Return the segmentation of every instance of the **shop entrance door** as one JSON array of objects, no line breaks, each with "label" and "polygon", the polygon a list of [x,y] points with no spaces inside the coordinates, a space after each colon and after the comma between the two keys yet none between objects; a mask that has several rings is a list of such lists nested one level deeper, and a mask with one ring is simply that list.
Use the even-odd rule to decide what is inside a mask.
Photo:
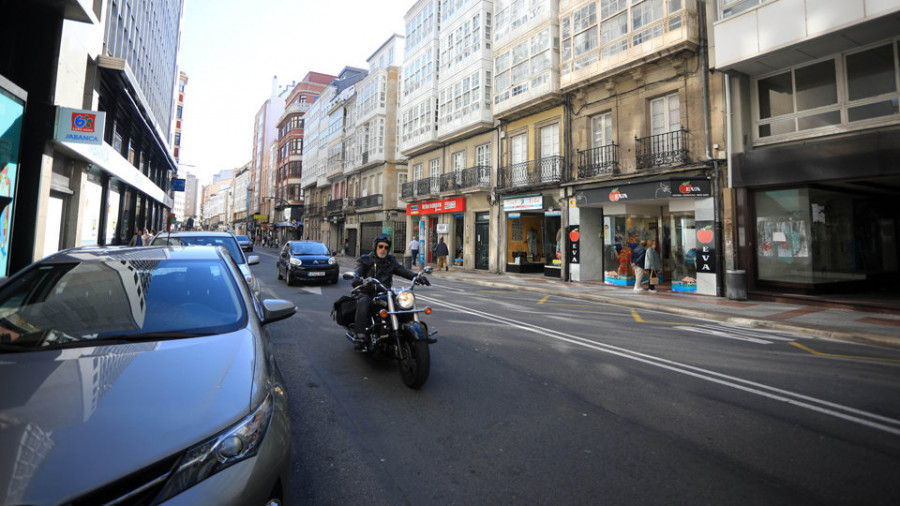
[{"label": "shop entrance door", "polygon": [[357,229],[351,228],[346,230],[349,241],[348,256],[353,257],[358,256],[356,255],[357,235]]},{"label": "shop entrance door", "polygon": [[489,245],[489,222],[477,222],[475,229],[475,269],[484,270],[489,270],[489,254],[490,250]]}]

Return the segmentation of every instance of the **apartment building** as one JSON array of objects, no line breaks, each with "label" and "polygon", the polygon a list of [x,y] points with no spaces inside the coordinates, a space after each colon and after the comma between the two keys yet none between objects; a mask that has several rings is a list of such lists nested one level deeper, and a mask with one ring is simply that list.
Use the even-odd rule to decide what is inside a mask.
[{"label": "apartment building", "polygon": [[418,263],[434,262],[434,248],[443,237],[451,253],[449,263],[461,267],[488,270],[492,252],[490,236],[490,189],[492,181],[492,154],[496,152],[496,140],[491,109],[493,64],[491,47],[492,43],[493,3],[489,1],[463,0],[446,0],[439,2],[419,2],[406,14],[407,42],[401,93],[401,149],[407,157],[408,172],[401,187],[401,197],[405,202],[408,233],[403,247],[413,239],[420,242]]},{"label": "apartment building", "polygon": [[184,72],[180,72],[178,81],[177,90],[176,108],[173,120],[174,124],[172,130],[172,136],[171,143],[173,155],[177,164],[180,160],[180,155],[184,97],[185,89],[188,82],[188,77]]},{"label": "apartment building", "polygon": [[729,181],[736,193],[735,264],[747,273],[748,290],[764,294],[874,293],[897,297],[899,257],[900,211],[896,203],[900,194],[900,94],[898,57],[900,53],[900,3],[894,0],[717,0],[715,6],[713,66],[727,75],[725,91],[729,134],[724,148],[728,155]]},{"label": "apartment building", "polygon": [[[635,283],[628,256],[639,241],[654,240],[663,263],[662,279],[676,290],[715,295],[722,289],[723,266],[715,261],[720,253],[722,221],[731,228],[731,216],[722,217],[716,203],[728,197],[719,191],[722,173],[711,146],[725,146],[721,77],[708,75],[701,23],[706,13],[697,11],[698,2],[682,0],[647,0],[635,3],[622,0],[602,0],[598,2],[571,1],[560,10],[561,56],[561,88],[567,93],[571,135],[570,171],[566,175],[566,201],[570,200],[567,231],[579,231],[579,259],[569,259],[570,279],[623,285]],[[565,257],[565,240],[556,249]]]},{"label": "apartment building", "polygon": [[[279,85],[277,76],[273,76],[270,97],[265,100],[254,117],[254,128],[252,150],[250,162],[251,168],[251,176],[248,185],[250,192],[250,213],[257,216],[267,203],[264,197],[272,194],[268,186],[273,171],[277,170],[277,161],[271,157],[273,153],[273,145],[279,143],[279,130],[277,126],[285,111],[287,94],[297,85],[293,82],[285,86]],[[255,236],[259,231],[255,221],[250,224],[249,235]]]},{"label": "apartment building", "polygon": [[8,121],[23,125],[16,138],[4,138],[3,173],[5,196],[0,255],[0,275],[8,274],[50,253],[72,246],[98,244],[126,244],[138,228],[163,229],[171,205],[170,182],[178,170],[170,145],[178,75],[178,55],[183,9],[182,0],[156,4],[126,0],[86,2],[80,0],[35,2],[5,2],[0,11],[14,43],[0,48],[0,85],[13,103]]},{"label": "apartment building", "polygon": [[226,169],[215,174],[211,183],[203,187],[203,193],[202,226],[204,230],[217,231],[233,231],[234,197],[234,169]]},{"label": "apartment building", "polygon": [[329,214],[329,206],[337,207],[336,201],[343,201],[347,190],[347,183],[344,168],[348,157],[347,142],[352,143],[355,137],[356,84],[368,74],[366,70],[348,66],[344,68],[309,109],[305,126],[307,136],[303,156],[304,172],[301,177],[301,184],[307,204],[304,211],[304,237],[324,242],[333,250],[342,249],[344,237],[344,222],[342,213],[333,211]]},{"label": "apartment building", "polygon": [[278,140],[272,148],[270,157],[272,169],[266,179],[262,181],[260,192],[263,195],[256,236],[261,236],[263,230],[275,229],[281,242],[303,236],[303,213],[305,202],[302,189],[303,159],[305,126],[305,117],[310,108],[325,89],[336,77],[316,72],[310,72],[286,94],[284,112],[277,122]]},{"label": "apartment building", "polygon": [[342,174],[334,173],[331,199],[328,204],[327,217],[336,227],[337,250],[341,249],[345,238],[348,242],[351,255],[370,251],[375,237],[382,233],[393,234],[396,252],[402,253],[406,234],[403,205],[398,199],[401,179],[406,173],[405,161],[400,158],[397,148],[397,112],[400,70],[399,65],[402,61],[404,37],[394,33],[367,60],[369,73],[356,84],[352,107],[345,107],[348,113],[344,139],[344,164]]},{"label": "apartment building", "polygon": [[530,2],[523,0],[500,0],[494,3],[494,21],[493,54],[494,66],[493,109],[494,119],[499,122],[499,152],[496,189],[500,211],[497,221],[498,269],[510,272],[535,272],[554,277],[563,277],[563,263],[557,258],[555,245],[561,229],[565,193],[562,185],[568,161],[565,150],[568,140],[564,96],[560,89],[560,1]]}]

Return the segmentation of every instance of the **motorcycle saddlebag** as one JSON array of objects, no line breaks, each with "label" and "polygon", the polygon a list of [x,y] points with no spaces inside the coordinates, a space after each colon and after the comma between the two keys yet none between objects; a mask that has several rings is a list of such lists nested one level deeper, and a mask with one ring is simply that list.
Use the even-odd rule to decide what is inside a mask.
[{"label": "motorcycle saddlebag", "polygon": [[343,326],[347,326],[354,322],[357,303],[357,300],[354,296],[344,295],[334,302],[331,314],[337,324]]}]

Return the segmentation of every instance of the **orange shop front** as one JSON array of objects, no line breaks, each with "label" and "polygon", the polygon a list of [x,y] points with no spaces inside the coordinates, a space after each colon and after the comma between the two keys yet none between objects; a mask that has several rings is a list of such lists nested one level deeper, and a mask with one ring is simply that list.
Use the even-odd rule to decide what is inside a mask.
[{"label": "orange shop front", "polygon": [[411,217],[412,237],[419,238],[419,253],[418,264],[434,263],[437,259],[434,254],[439,238],[443,237],[450,253],[449,261],[455,264],[458,257],[461,263],[465,226],[465,197],[446,199],[407,204],[407,216]]}]

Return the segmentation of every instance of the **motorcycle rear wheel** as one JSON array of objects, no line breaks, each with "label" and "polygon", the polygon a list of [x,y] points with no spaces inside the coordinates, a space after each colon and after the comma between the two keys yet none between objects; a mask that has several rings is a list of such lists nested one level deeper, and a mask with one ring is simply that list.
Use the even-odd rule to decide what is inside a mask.
[{"label": "motorcycle rear wheel", "polygon": [[399,361],[401,376],[404,384],[408,387],[413,389],[417,389],[424,385],[428,378],[430,371],[430,350],[428,344],[424,342],[416,340],[410,341],[403,341],[400,346],[401,357]]}]

